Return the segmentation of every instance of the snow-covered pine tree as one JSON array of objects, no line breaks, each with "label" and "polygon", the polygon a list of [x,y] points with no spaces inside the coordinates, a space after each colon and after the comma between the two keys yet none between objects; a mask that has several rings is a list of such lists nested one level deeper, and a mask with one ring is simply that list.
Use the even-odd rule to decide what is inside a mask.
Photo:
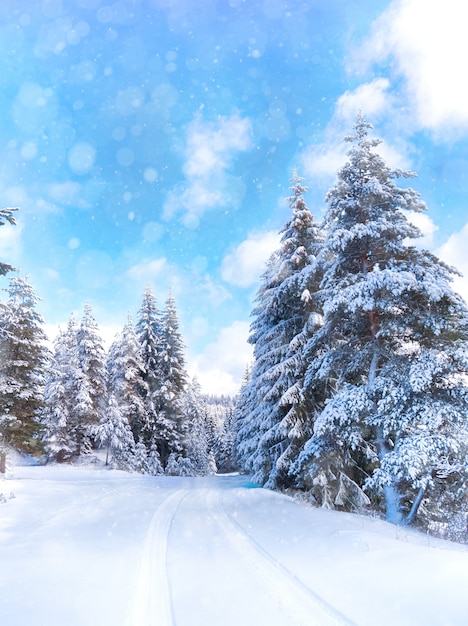
[{"label": "snow-covered pine tree", "polygon": [[148,467],[148,455],[146,447],[142,441],[136,443],[134,455],[132,461],[132,468],[136,471],[140,473],[145,474],[150,473]]},{"label": "snow-covered pine tree", "polygon": [[75,435],[75,430],[72,416],[74,406],[73,383],[76,366],[76,341],[77,325],[73,314],[69,320],[65,331],[60,331],[54,342],[54,353],[47,373],[44,394],[44,406],[41,418],[45,428],[44,435],[44,443],[46,452],[49,458],[58,462],[64,462],[76,455],[78,444]]},{"label": "snow-covered pine tree", "polygon": [[133,436],[128,420],[121,410],[114,396],[108,393],[107,406],[99,424],[93,429],[93,433],[99,444],[106,447],[106,466],[110,462],[116,467],[120,469],[126,470],[131,468],[133,463],[135,448],[135,444]]},{"label": "snow-covered pine tree", "polygon": [[160,475],[164,474],[164,470],[160,460],[158,449],[155,441],[153,441],[146,460],[146,472],[153,476]]},{"label": "snow-covered pine tree", "polygon": [[236,400],[234,415],[235,440],[234,441],[234,461],[237,467],[245,471],[249,471],[248,462],[256,446],[254,443],[254,433],[251,428],[252,422],[250,417],[254,407],[254,389],[251,383],[252,379],[252,366],[248,365],[245,370],[240,389],[239,394]]},{"label": "snow-covered pine tree", "polygon": [[276,462],[276,467],[269,480],[271,486],[286,487],[296,483],[296,477],[292,468],[305,442],[311,435],[317,414],[322,410],[325,399],[324,385],[306,389],[304,382],[309,356],[306,349],[308,341],[322,325],[322,304],[320,296],[320,286],[323,275],[322,267],[319,260],[323,245],[324,237],[322,226],[314,221],[313,217],[304,200],[304,194],[307,190],[302,184],[303,180],[295,170],[291,183],[292,194],[288,199],[292,216],[281,232],[281,252],[290,275],[285,277],[279,291],[280,300],[296,299],[292,318],[289,323],[289,332],[292,334],[284,360],[271,372],[278,390],[284,391],[278,403],[284,416],[275,428],[277,438],[284,437],[283,452]]},{"label": "snow-covered pine tree", "polygon": [[95,428],[104,417],[107,404],[106,373],[105,362],[106,358],[97,324],[93,316],[91,306],[87,303],[84,307],[83,317],[76,334],[76,368],[73,373],[74,377],[73,383],[74,405],[72,417],[77,445],[77,455],[86,454],[91,451],[93,444],[93,433]]},{"label": "snow-covered pine tree", "polygon": [[143,380],[146,386],[144,401],[146,412],[146,420],[142,430],[142,439],[146,446],[148,454],[155,442],[162,466],[166,468],[169,457],[173,452],[176,456],[185,454],[186,425],[184,418],[184,400],[183,395],[187,379],[183,349],[183,343],[179,330],[179,324],[173,297],[169,295],[162,315],[157,307],[156,301],[149,287],[145,291],[136,328],[144,370]]},{"label": "snow-covered pine tree", "polygon": [[153,394],[154,402],[157,407],[158,425],[158,447],[160,451],[161,461],[165,464],[170,453],[186,454],[186,443],[187,427],[184,409],[184,393],[187,382],[187,374],[185,368],[184,345],[179,329],[179,323],[174,298],[170,293],[165,304],[162,319],[161,349],[159,353],[159,366],[161,374],[161,387]]},{"label": "snow-covered pine tree", "polygon": [[168,459],[166,466],[165,473],[170,476],[192,476],[192,477],[196,475],[196,471],[194,467],[190,458],[181,455],[175,452],[171,452]]},{"label": "snow-covered pine tree", "polygon": [[234,457],[234,444],[236,435],[235,426],[235,420],[234,416],[235,410],[234,402],[231,407],[226,407],[226,413],[222,428],[218,435],[215,444],[215,456],[218,473],[225,473],[232,472],[236,469],[236,465]]},{"label": "snow-covered pine tree", "polygon": [[[429,507],[440,482],[448,489],[457,489],[466,483],[467,452],[466,447],[468,342],[468,313],[466,304],[451,288],[452,270],[427,251],[421,251],[408,243],[421,234],[407,219],[408,212],[425,210],[425,206],[414,189],[397,187],[394,180],[400,177],[412,177],[413,173],[390,169],[374,149],[381,141],[368,137],[370,126],[359,113],[352,137],[345,139],[353,144],[348,154],[349,160],[339,172],[337,182],[327,195],[328,210],[325,219],[327,234],[323,254],[326,259],[326,269],[322,286],[324,301],[324,324],[312,340],[311,352],[321,351],[310,364],[306,380],[337,378],[336,391],[316,423],[314,435],[306,445],[299,464],[304,468],[309,463],[313,473],[328,455],[336,455],[338,473],[355,486],[366,488],[374,507],[382,506],[389,521],[396,523],[413,522],[422,500]],[[346,506],[346,498],[342,488],[339,503]]]},{"label": "snow-covered pine tree", "polygon": [[187,431],[186,446],[187,456],[191,461],[197,475],[205,475],[210,473],[208,446],[207,419],[207,413],[206,406],[203,400],[201,387],[197,380],[193,379],[187,385],[184,395],[184,412],[186,421],[188,426]]},{"label": "snow-covered pine tree", "polygon": [[[267,396],[271,387],[271,382],[268,378],[268,370],[276,364],[271,360],[269,348],[273,348],[273,336],[269,336],[271,321],[268,314],[273,312],[273,308],[270,304],[277,275],[278,255],[277,251],[271,255],[266,264],[266,268],[261,277],[261,283],[256,296],[257,305],[251,314],[258,316],[251,326],[251,334],[249,341],[256,344],[254,351],[254,361],[250,370],[248,381],[243,382],[236,412],[236,421],[238,429],[236,437],[236,455],[242,469],[249,473],[256,473],[254,478],[264,485],[274,467],[275,457],[272,451],[265,448],[265,439],[260,449],[260,440],[269,427],[266,423],[269,419],[263,399]],[[260,477],[258,460],[260,451],[262,452],[261,460],[263,471]],[[260,332],[263,322],[265,341],[260,341]]]},{"label": "snow-covered pine tree", "polygon": [[144,380],[144,365],[140,353],[140,347],[134,326],[130,314],[123,330],[110,347],[107,359],[107,373],[108,393],[114,396],[121,412],[125,417],[130,425],[135,441],[139,441],[142,429],[145,423],[145,410],[144,399],[146,392],[146,386]]},{"label": "snow-covered pine tree", "polygon": [[220,471],[227,467],[233,460],[233,456],[234,451],[230,449],[236,434],[231,431],[231,425],[234,430],[233,420],[236,398],[228,395],[208,395],[204,394],[202,398],[205,416],[205,427],[208,455],[208,459],[209,473],[216,473],[219,467]]},{"label": "snow-covered pine tree", "polygon": [[0,435],[3,443],[25,453],[36,454],[42,451],[40,415],[43,402],[44,377],[48,366],[50,354],[45,345],[47,338],[42,328],[44,321],[35,308],[39,299],[26,277],[14,276],[9,282],[7,303],[0,310]]},{"label": "snow-covered pine tree", "polygon": [[[142,379],[144,383],[141,390],[145,410],[144,419],[139,435],[139,441],[145,445],[148,454],[152,446],[160,437],[158,425],[158,405],[154,402],[154,398],[159,396],[162,385],[162,376],[159,357],[162,338],[162,329],[161,314],[157,306],[156,300],[149,285],[144,292],[136,326],[136,332],[140,348],[140,357],[143,368]],[[157,448],[162,461],[161,450]],[[164,460],[168,459],[166,454]]]},{"label": "snow-covered pine tree", "polygon": [[318,305],[315,295],[319,284],[317,264],[317,256],[322,246],[323,236],[304,200],[306,189],[302,184],[303,180],[294,172],[291,182],[292,195],[288,198],[291,216],[281,231],[281,244],[279,250],[272,256],[257,297],[257,305],[252,314],[255,318],[252,324],[249,342],[254,345],[254,363],[252,371],[252,384],[254,388],[254,406],[251,418],[255,426],[257,444],[249,463],[254,473],[254,479],[269,487],[285,487],[290,485],[293,479],[288,472],[311,428],[308,422],[309,416],[305,408],[304,398],[300,390],[306,366],[302,358],[304,345],[310,335],[321,322],[321,316],[317,311]]}]

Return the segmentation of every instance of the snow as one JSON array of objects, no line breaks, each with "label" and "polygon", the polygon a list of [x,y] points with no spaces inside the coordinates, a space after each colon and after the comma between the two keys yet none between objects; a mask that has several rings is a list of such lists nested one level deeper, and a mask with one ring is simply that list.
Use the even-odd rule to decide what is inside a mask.
[{"label": "snow", "polygon": [[388,626],[459,626],[466,624],[468,612],[468,549],[372,518],[314,508],[275,492],[257,488],[244,476],[215,476],[204,478],[153,477],[88,466],[48,466],[14,466],[0,483],[6,502],[0,502],[0,625],[21,626],[32,624],[62,625],[165,626],[223,626],[267,624],[271,626],[349,624]]}]

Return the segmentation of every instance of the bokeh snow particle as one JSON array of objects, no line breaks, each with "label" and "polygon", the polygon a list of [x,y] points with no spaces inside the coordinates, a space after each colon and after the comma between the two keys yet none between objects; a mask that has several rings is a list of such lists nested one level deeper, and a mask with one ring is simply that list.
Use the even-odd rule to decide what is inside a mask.
[{"label": "bokeh snow particle", "polygon": [[118,150],[116,157],[119,164],[123,167],[128,167],[134,163],[135,157],[133,151],[129,148],[125,148]]},{"label": "bokeh snow particle", "polygon": [[90,144],[86,142],[76,142],[68,152],[68,164],[71,170],[76,174],[83,175],[88,173],[94,165],[96,157],[96,149]]}]

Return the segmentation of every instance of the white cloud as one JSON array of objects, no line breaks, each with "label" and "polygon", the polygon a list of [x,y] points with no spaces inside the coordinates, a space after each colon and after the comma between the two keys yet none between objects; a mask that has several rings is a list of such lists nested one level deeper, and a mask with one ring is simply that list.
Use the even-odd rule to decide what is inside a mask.
[{"label": "white cloud", "polygon": [[45,268],[44,271],[45,275],[49,281],[57,281],[61,278],[60,274],[56,269],[52,268]]},{"label": "white cloud", "polygon": [[247,239],[242,242],[233,250],[226,255],[222,262],[222,277],[225,282],[242,287],[249,287],[257,283],[262,272],[264,271],[266,262],[271,254],[279,247],[280,241],[280,236],[274,231],[258,232],[251,233]]},{"label": "white cloud", "polygon": [[388,111],[392,100],[389,91],[390,83],[388,79],[384,78],[377,78],[370,82],[362,84],[355,89],[346,91],[343,95],[338,98],[335,108],[335,117],[345,122],[348,126],[354,122],[356,117],[357,112],[361,110],[366,117],[373,118],[380,116],[383,112]]},{"label": "white cloud", "polygon": [[178,186],[169,193],[166,199],[164,206],[163,218],[167,220],[172,218],[179,213],[183,213],[183,222],[186,227],[196,228],[199,224],[200,217],[207,211],[215,207],[225,206],[224,195],[221,189],[217,189],[215,185],[210,189],[208,180],[195,180],[190,181],[185,185]]},{"label": "white cloud", "polygon": [[462,230],[451,235],[449,238],[436,252],[439,257],[448,264],[454,267],[463,274],[463,277],[454,277],[454,287],[464,298],[468,303],[468,257],[466,253],[468,246],[468,222],[462,229]]},{"label": "white cloud", "polygon": [[[346,160],[346,155],[350,145],[343,142],[344,137],[351,134],[357,113],[361,111],[366,119],[374,121],[384,117],[390,117],[395,120],[394,98],[389,93],[390,84],[387,79],[377,78],[370,82],[362,84],[353,90],[348,90],[338,98],[333,115],[324,133],[324,142],[308,146],[300,157],[301,170],[306,178],[330,183]],[[406,156],[407,147],[402,144],[398,146],[383,140],[378,150],[390,167],[406,169],[409,167],[409,160]]]},{"label": "white cloud", "polygon": [[408,243],[423,249],[432,249],[434,244],[434,235],[439,228],[427,213],[418,213],[411,211],[404,211],[405,214],[408,220],[420,230],[422,237],[415,239],[411,239]]},{"label": "white cloud", "polygon": [[251,147],[250,128],[250,123],[248,119],[242,119],[236,114],[228,118],[220,117],[216,123],[206,122],[199,117],[195,119],[190,126],[188,131],[186,152],[187,160],[184,170],[188,178],[204,176],[218,170],[226,169],[229,165],[233,152],[247,150]]},{"label": "white cloud", "polygon": [[46,187],[48,194],[53,201],[66,206],[74,206],[80,208],[87,209],[91,207],[91,205],[88,201],[84,199],[84,189],[82,185],[72,181],[67,181],[59,183],[58,182],[50,184]]},{"label": "white cloud", "polygon": [[301,171],[306,179],[318,180],[320,181],[324,180],[328,181],[334,177],[339,169],[344,165],[346,158],[346,152],[348,148],[343,142],[344,133],[333,138],[331,143],[327,141],[309,146],[300,157],[301,167]]},{"label": "white cloud", "polygon": [[247,342],[249,331],[249,322],[235,321],[232,325],[221,329],[215,341],[207,345],[202,354],[188,359],[188,368],[191,376],[196,376],[205,393],[217,395],[234,395],[238,393],[246,367],[252,359],[252,348]]},{"label": "white cloud", "polygon": [[217,208],[238,205],[244,193],[244,183],[238,178],[227,173],[236,153],[248,150],[252,147],[250,121],[235,114],[229,117],[219,117],[215,122],[205,121],[199,116],[189,125],[184,153],[185,159],[184,169],[185,182],[175,188],[169,193],[164,206],[164,219],[170,219],[182,212],[184,224],[189,227],[196,227],[205,212]]},{"label": "white cloud", "polygon": [[417,122],[420,126],[450,136],[455,132],[468,131],[468,108],[466,104],[466,59],[468,55],[468,39],[466,35],[466,25],[468,18],[468,6],[464,0],[447,0],[443,3],[424,0],[396,0],[375,22],[372,34],[354,56],[353,70],[367,70],[372,63],[385,62],[389,57],[393,62],[393,69],[405,79],[408,101],[411,105],[406,115],[415,110]]},{"label": "white cloud", "polygon": [[232,297],[228,290],[222,285],[214,281],[210,275],[207,274],[199,281],[194,282],[190,285],[186,285],[184,290],[195,292],[194,295],[203,300],[203,302],[208,303],[213,306],[215,306],[231,299]]},{"label": "white cloud", "polygon": [[[468,39],[465,33],[468,5],[462,0],[448,0],[443,4],[425,0],[394,0],[374,23],[371,34],[360,47],[353,50],[348,59],[348,69],[356,76],[375,75],[372,79],[342,94],[337,100],[333,115],[324,133],[324,141],[310,146],[300,156],[302,172],[307,177],[328,185],[346,159],[345,154],[348,148],[341,140],[350,133],[357,111],[361,110],[366,118],[379,126],[379,136],[385,140],[379,147],[379,152],[391,168],[407,169],[411,167],[410,151],[407,138],[418,129],[430,129],[440,137],[454,138],[454,133],[468,131],[468,109],[466,105],[465,60],[468,55]],[[378,76],[378,64],[387,64],[391,62],[391,78]]]},{"label": "white cloud", "polygon": [[132,279],[139,282],[150,282],[155,279],[165,275],[169,269],[169,265],[166,258],[162,257],[161,258],[143,261],[131,267],[126,273],[127,276]]},{"label": "white cloud", "polygon": [[[2,198],[4,202],[10,206],[15,206],[20,207],[21,211],[20,215],[30,213],[39,213],[43,214],[47,213],[56,214],[61,210],[57,203],[57,192],[63,186],[60,184],[54,185],[34,185],[29,189],[23,186],[13,186],[2,189]],[[76,201],[75,206],[81,206],[83,203],[77,190],[75,188],[75,193]],[[64,196],[71,188],[65,184],[61,193]],[[73,204],[73,200],[71,197],[67,204]]]}]

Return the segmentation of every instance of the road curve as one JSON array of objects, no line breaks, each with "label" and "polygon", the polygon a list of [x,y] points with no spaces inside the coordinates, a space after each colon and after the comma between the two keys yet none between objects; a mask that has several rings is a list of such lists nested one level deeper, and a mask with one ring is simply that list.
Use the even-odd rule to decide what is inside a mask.
[{"label": "road curve", "polygon": [[322,599],[253,538],[249,531],[238,522],[223,501],[224,488],[219,482],[189,479],[182,489],[175,491],[161,503],[154,513],[145,538],[130,611],[126,626],[202,626],[214,624],[251,626],[263,623],[275,626],[352,626],[353,622]]},{"label": "road curve", "polygon": [[153,516],[145,538],[142,550],[142,554],[129,615],[127,619],[127,626],[174,626],[175,622],[172,605],[170,586],[170,582],[167,572],[167,556],[169,536],[172,521],[182,501],[189,493],[185,490],[177,490],[159,505]]},{"label": "road curve", "polygon": [[260,579],[268,588],[273,600],[287,616],[289,625],[306,626],[355,626],[354,623],[321,598],[259,544],[251,535],[233,516],[228,513],[224,504],[222,491],[210,491],[209,496],[212,511],[216,510],[219,523],[225,533],[227,540],[234,546],[238,553],[257,573]]}]

